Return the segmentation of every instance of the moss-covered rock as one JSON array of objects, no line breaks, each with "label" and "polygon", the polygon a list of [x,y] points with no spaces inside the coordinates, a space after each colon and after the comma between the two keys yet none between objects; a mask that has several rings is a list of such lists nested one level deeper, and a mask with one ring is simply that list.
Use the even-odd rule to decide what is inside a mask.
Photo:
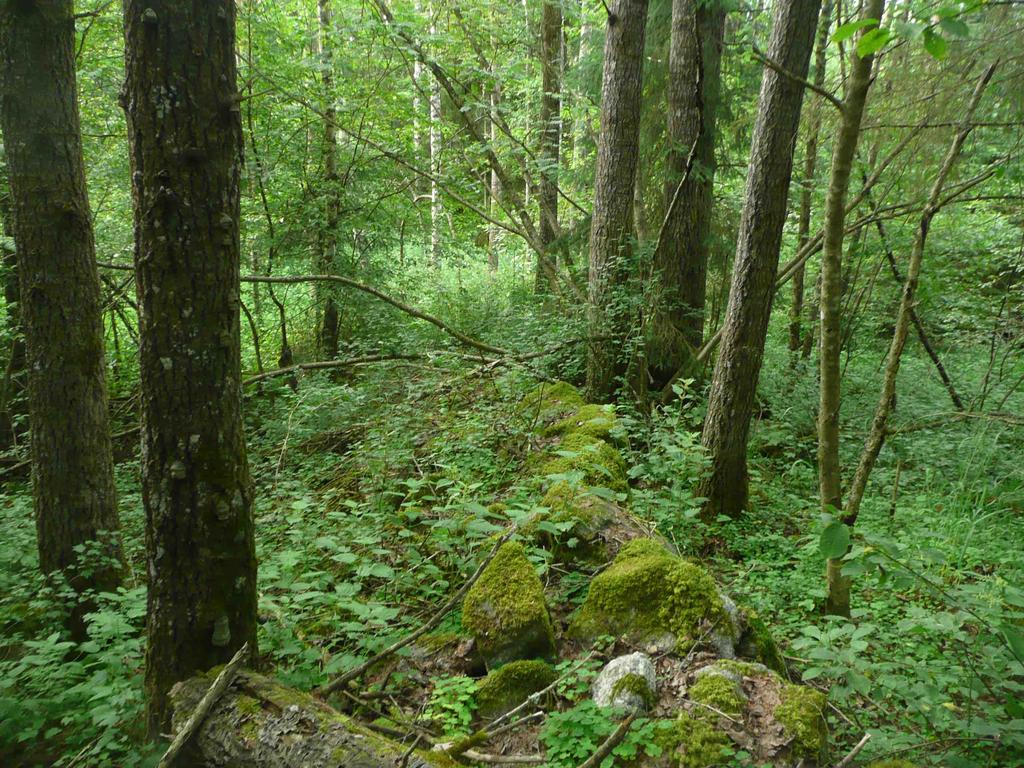
[{"label": "moss-covered rock", "polygon": [[586,600],[574,618],[569,632],[577,638],[589,640],[605,634],[625,637],[636,643],[664,643],[667,636],[679,648],[688,649],[704,630],[714,626],[724,631],[731,626],[716,586],[710,575],[698,566],[674,556],[654,539],[636,539],[622,548],[612,565],[592,580]]},{"label": "moss-covered rock", "polygon": [[721,763],[723,749],[731,746],[732,742],[728,735],[714,726],[708,719],[683,712],[673,721],[662,721],[662,727],[657,729],[657,742],[666,755],[671,756],[670,765],[682,768],[704,768]]},{"label": "moss-covered rock", "polygon": [[468,593],[463,604],[462,624],[475,638],[477,647],[488,668],[493,669],[517,659],[548,658],[554,655],[555,649],[554,633],[541,582],[520,543],[508,542],[503,545]]},{"label": "moss-covered rock", "polygon": [[570,384],[560,381],[552,383],[543,383],[526,395],[519,404],[518,411],[531,425],[542,431],[547,427],[575,413],[585,405],[585,401],[577,389]]},{"label": "moss-covered rock", "polygon": [[774,718],[785,727],[788,734],[793,740],[792,752],[794,756],[810,761],[822,761],[826,753],[828,732],[825,718],[826,696],[813,688],[788,683],[783,685],[780,694],[780,702],[773,712]]},{"label": "moss-covered rock", "polygon": [[769,627],[757,613],[750,609],[744,609],[746,626],[737,645],[737,651],[742,656],[754,659],[770,668],[784,677],[788,676],[785,662]]},{"label": "moss-covered rock", "polygon": [[570,415],[557,421],[543,429],[543,434],[547,436],[558,435],[567,435],[573,433],[585,434],[594,437],[610,441],[612,429],[617,425],[612,405],[586,404]]},{"label": "moss-covered rock", "polygon": [[568,435],[553,449],[556,455],[551,455],[539,467],[537,474],[542,477],[575,473],[581,475],[581,483],[588,486],[606,487],[616,491],[623,491],[627,489],[626,467],[620,452],[606,441],[586,434],[573,433]]},{"label": "moss-covered rock", "polygon": [[549,511],[536,517],[522,528],[522,534],[530,537],[554,555],[557,560],[564,562],[603,562],[608,559],[600,535],[621,510],[610,502],[582,488],[576,488],[562,480],[549,488],[540,504]]},{"label": "moss-covered rock", "polygon": [[917,768],[917,765],[910,761],[899,759],[891,759],[887,760],[875,761],[867,765],[866,768]]},{"label": "moss-covered rock", "polygon": [[524,701],[532,694],[544,689],[553,683],[557,677],[555,670],[546,662],[539,660],[520,660],[511,662],[488,674],[480,683],[476,695],[479,715],[486,719],[493,719],[513,709]]},{"label": "moss-covered rock", "polygon": [[688,693],[691,700],[715,709],[730,716],[739,716],[742,712],[746,703],[746,698],[742,691],[736,676],[730,674],[724,670],[711,669],[709,673],[700,676],[689,689]]}]

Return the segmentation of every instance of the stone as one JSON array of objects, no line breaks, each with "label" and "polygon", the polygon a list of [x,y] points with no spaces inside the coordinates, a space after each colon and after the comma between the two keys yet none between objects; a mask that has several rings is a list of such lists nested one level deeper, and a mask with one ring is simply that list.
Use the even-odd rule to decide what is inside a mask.
[{"label": "stone", "polygon": [[649,711],[653,707],[657,687],[655,669],[651,658],[645,654],[638,652],[615,658],[607,664],[594,682],[592,690],[595,703],[601,707],[615,707],[638,713]]}]

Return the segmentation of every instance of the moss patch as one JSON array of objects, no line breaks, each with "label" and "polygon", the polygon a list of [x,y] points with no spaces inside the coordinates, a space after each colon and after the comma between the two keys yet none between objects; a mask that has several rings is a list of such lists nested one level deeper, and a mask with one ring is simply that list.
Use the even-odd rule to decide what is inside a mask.
[{"label": "moss patch", "polygon": [[586,434],[574,433],[566,436],[554,450],[568,455],[554,455],[538,467],[537,474],[542,477],[578,473],[582,476],[582,483],[591,486],[606,487],[616,491],[623,491],[627,490],[626,467],[622,457],[618,450],[604,440]]},{"label": "moss patch", "polygon": [[523,417],[542,428],[558,421],[577,411],[585,405],[584,399],[576,388],[565,382],[560,381],[552,383],[543,383],[526,395],[517,409]]},{"label": "moss patch", "polygon": [[745,704],[745,700],[739,690],[737,683],[723,674],[709,673],[699,678],[689,689],[689,697],[694,701],[712,707],[730,716],[737,716],[741,714]]},{"label": "moss patch", "polygon": [[741,649],[745,650],[754,658],[782,676],[787,677],[788,675],[785,662],[769,627],[757,613],[749,609],[745,609],[747,627],[740,644]]},{"label": "moss patch", "polygon": [[586,600],[574,619],[570,632],[575,636],[587,640],[606,634],[626,637],[637,643],[660,639],[669,634],[674,635],[679,646],[688,648],[699,635],[701,626],[714,624],[720,630],[730,631],[731,625],[713,579],[700,567],[672,555],[653,539],[637,539],[623,548],[611,566],[592,580]]},{"label": "moss patch", "polygon": [[866,768],[917,768],[916,764],[906,760],[898,759],[876,761],[867,765]]},{"label": "moss patch", "polygon": [[521,544],[514,542],[506,542],[466,596],[463,605],[462,624],[475,638],[478,649],[489,668],[495,668],[514,660],[528,658],[547,658],[553,656],[555,648],[554,634],[541,583]]},{"label": "moss patch", "polygon": [[611,430],[616,426],[616,419],[610,406],[594,404],[588,404],[582,406],[574,413],[550,425],[543,430],[543,434],[547,436],[556,435],[567,435],[573,433],[583,434],[602,439],[608,440],[611,436]]},{"label": "moss patch", "polygon": [[495,718],[513,709],[524,701],[532,694],[542,690],[554,682],[557,677],[555,670],[546,662],[538,660],[520,660],[511,662],[487,675],[479,685],[476,696],[479,716],[488,719]]},{"label": "moss patch", "polygon": [[654,694],[651,690],[645,677],[639,674],[633,673],[623,676],[612,686],[611,699],[613,703],[622,695],[631,695],[639,697],[646,711],[650,711],[656,703]]},{"label": "moss patch", "polygon": [[573,488],[569,483],[562,481],[552,485],[540,503],[550,511],[537,517],[522,529],[523,534],[532,538],[562,562],[578,562],[605,561],[608,557],[599,539],[600,533],[615,517],[615,506],[584,489]]},{"label": "moss patch", "polygon": [[677,765],[681,768],[705,768],[722,762],[722,749],[733,745],[727,734],[717,728],[705,719],[684,712],[674,721],[665,721],[665,727],[659,729],[658,744],[667,754],[680,753],[680,759]]},{"label": "moss patch", "polygon": [[827,726],[824,716],[826,701],[825,695],[810,687],[791,684],[784,684],[781,693],[781,702],[775,709],[773,715],[786,729],[787,733],[793,738],[793,753],[796,757],[811,760],[819,760],[824,756],[827,745]]}]

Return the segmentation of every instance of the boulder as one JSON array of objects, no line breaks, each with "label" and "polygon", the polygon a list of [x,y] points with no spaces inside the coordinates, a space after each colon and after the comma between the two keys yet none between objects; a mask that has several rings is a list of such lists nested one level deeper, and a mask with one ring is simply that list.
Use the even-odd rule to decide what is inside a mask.
[{"label": "boulder", "polygon": [[638,652],[612,659],[603,669],[593,684],[593,700],[599,707],[617,707],[628,711],[642,713],[653,708],[657,687],[655,669],[652,660],[645,654]]},{"label": "boulder", "polygon": [[526,556],[524,548],[517,542],[506,542],[466,595],[463,605],[462,623],[475,639],[477,648],[488,669],[494,669],[512,661],[523,659],[552,658],[555,654],[555,637],[541,581]]},{"label": "boulder", "polygon": [[479,716],[485,719],[497,718],[523,703],[530,695],[543,690],[552,684],[558,677],[552,665],[540,660],[519,660],[511,662],[488,674],[479,684],[476,695]]}]

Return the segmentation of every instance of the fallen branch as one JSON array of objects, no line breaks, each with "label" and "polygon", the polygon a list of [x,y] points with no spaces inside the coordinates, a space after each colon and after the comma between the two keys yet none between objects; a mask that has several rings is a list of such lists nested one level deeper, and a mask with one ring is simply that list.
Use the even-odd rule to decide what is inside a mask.
[{"label": "fallen branch", "polygon": [[170,768],[203,722],[210,711],[223,695],[233,682],[243,662],[248,655],[249,645],[247,641],[235,654],[218,675],[183,726],[178,732],[158,764],[158,768]]},{"label": "fallen branch", "polygon": [[425,355],[417,354],[378,354],[340,360],[320,361],[293,365],[268,371],[243,380],[243,386],[248,386],[272,378],[307,371],[329,370],[379,362],[396,361],[412,361],[424,359]]},{"label": "fallen branch", "polygon": [[616,729],[600,746],[593,755],[581,764],[578,768],[595,768],[601,764],[605,758],[609,756],[612,751],[624,738],[636,716],[636,712],[629,714],[619,725]]},{"label": "fallen branch", "polygon": [[834,768],[847,768],[856,756],[866,745],[871,740],[871,733],[865,733],[859,742],[853,748]]},{"label": "fallen branch", "polygon": [[493,548],[463,586],[433,615],[431,619],[414,632],[385,649],[351,670],[337,677],[315,691],[316,695],[323,698],[346,686],[376,664],[408,645],[440,624],[447,614],[461,601],[472,586],[479,578],[488,564],[492,561],[500,548],[516,531],[515,526],[498,540]]}]

